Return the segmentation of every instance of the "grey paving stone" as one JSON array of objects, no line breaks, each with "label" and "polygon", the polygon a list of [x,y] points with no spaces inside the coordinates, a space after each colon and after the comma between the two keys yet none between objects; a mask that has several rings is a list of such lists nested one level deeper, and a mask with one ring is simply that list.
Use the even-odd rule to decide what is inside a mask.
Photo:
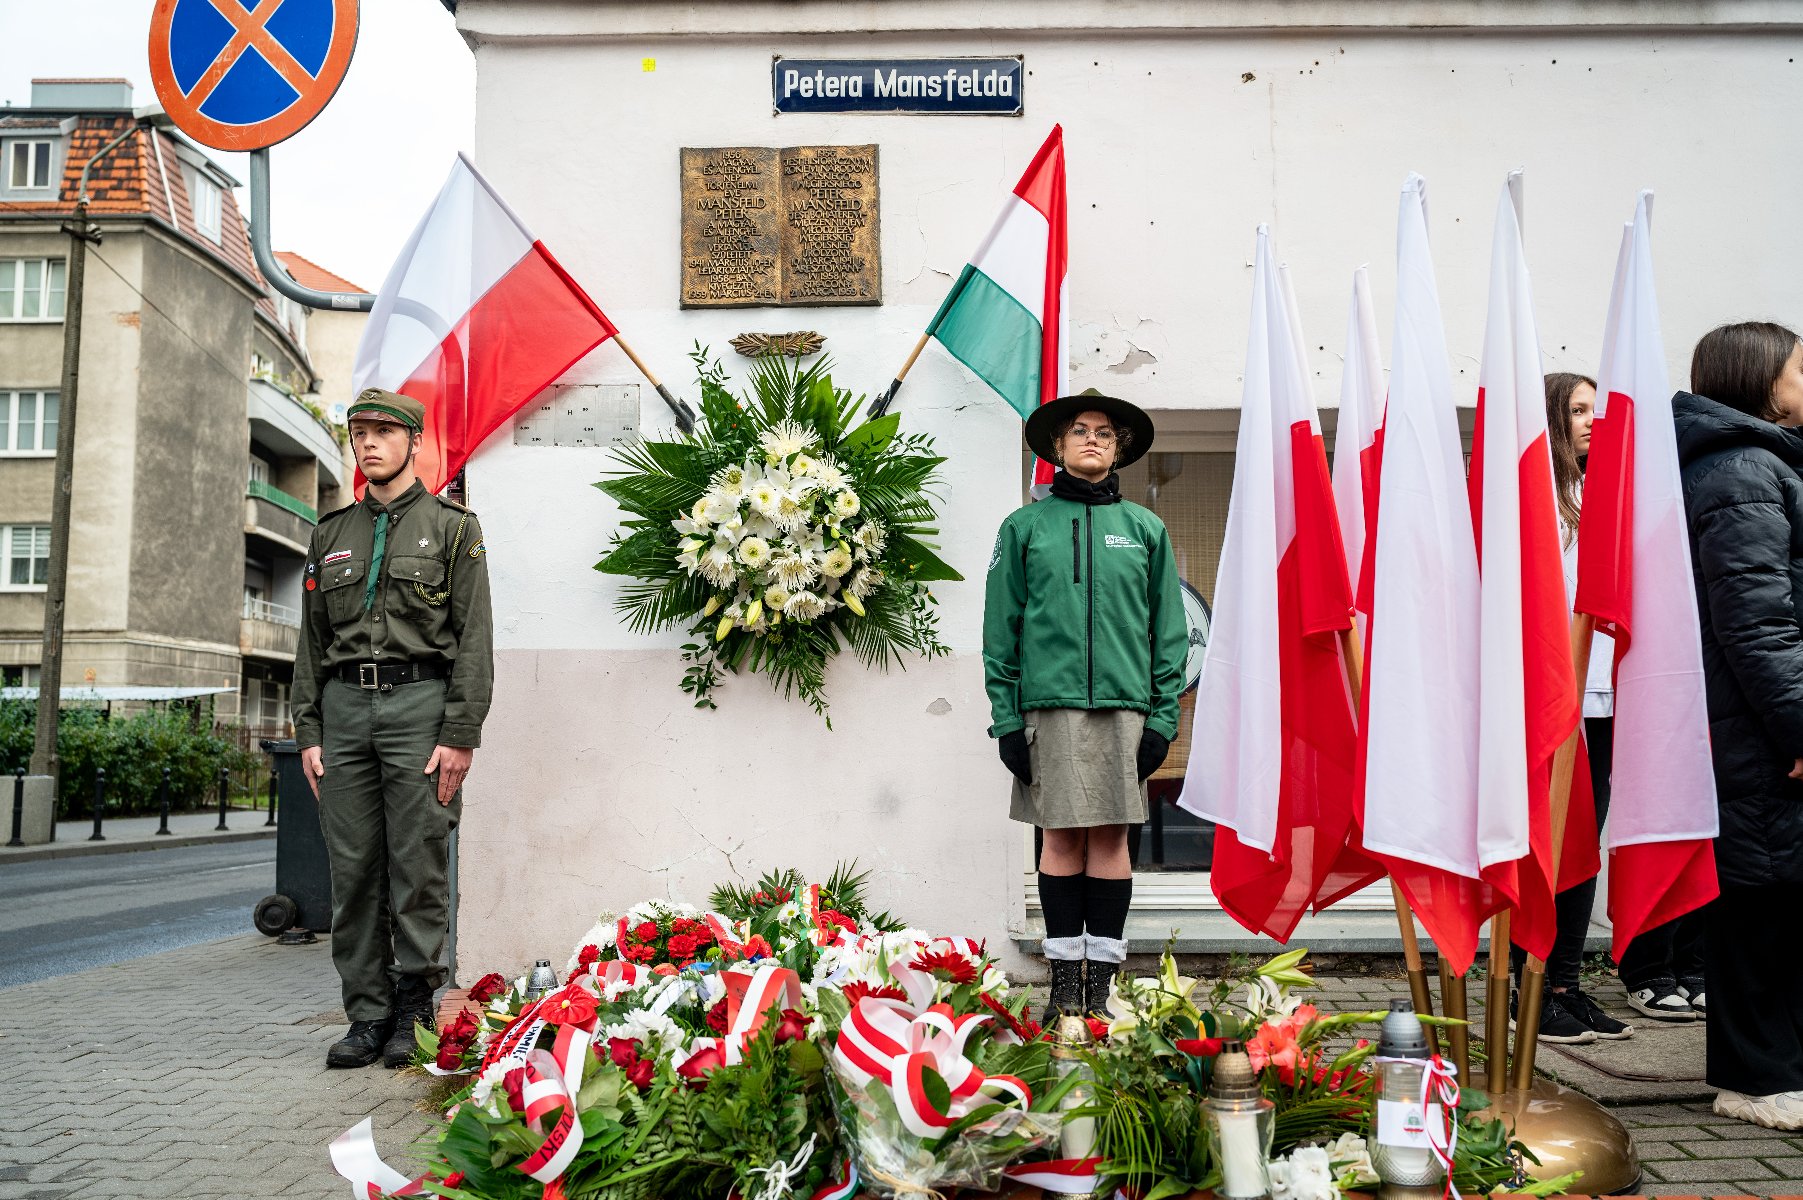
[{"label": "grey paving stone", "polygon": [[1700,1160],[1668,1161],[1644,1164],[1648,1178],[1666,1182],[1688,1182],[1702,1189],[1704,1195],[1710,1195],[1709,1186],[1718,1185],[1724,1195],[1733,1192],[1738,1195],[1742,1189],[1729,1186],[1734,1179],[1776,1179],[1776,1173],[1756,1163],[1738,1160],[1724,1161]]},{"label": "grey paving stone", "polygon": [[1725,1159],[1756,1158],[1770,1152],[1772,1143],[1765,1140],[1749,1138],[1739,1138],[1732,1140],[1718,1140],[1708,1141],[1700,1140],[1678,1141],[1678,1145],[1687,1152],[1699,1158],[1721,1158]]}]

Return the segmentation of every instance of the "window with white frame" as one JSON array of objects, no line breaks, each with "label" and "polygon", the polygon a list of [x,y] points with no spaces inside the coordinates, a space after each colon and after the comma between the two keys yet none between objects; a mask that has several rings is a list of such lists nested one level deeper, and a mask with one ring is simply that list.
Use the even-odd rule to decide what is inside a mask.
[{"label": "window with white frame", "polygon": [[220,242],[222,234],[222,192],[217,183],[201,171],[190,169],[185,172],[194,224],[198,232],[215,242]]},{"label": "window with white frame", "polygon": [[4,584],[0,584],[0,588],[15,590],[34,590],[47,585],[50,553],[50,527],[46,525],[0,525],[0,552],[4,553],[7,566]]},{"label": "window with white frame", "polygon": [[18,139],[5,142],[5,180],[7,188],[12,191],[47,190],[53,186],[52,172],[55,142],[51,140],[32,140]]},{"label": "window with white frame", "polygon": [[0,667],[0,686],[11,687],[38,687],[40,676],[40,666],[35,664]]},{"label": "window with white frame", "polygon": [[0,390],[0,455],[37,455],[54,453],[57,442],[59,415],[59,391]]},{"label": "window with white frame", "polygon": [[0,259],[0,321],[18,321],[61,320],[64,314],[66,279],[66,261],[61,259]]}]

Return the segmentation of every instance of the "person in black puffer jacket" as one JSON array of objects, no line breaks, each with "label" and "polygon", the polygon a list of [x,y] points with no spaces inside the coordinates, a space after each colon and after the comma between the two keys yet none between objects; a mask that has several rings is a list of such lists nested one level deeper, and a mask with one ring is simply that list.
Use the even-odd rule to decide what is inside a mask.
[{"label": "person in black puffer jacket", "polygon": [[1696,585],[1720,825],[1715,851],[1722,894],[1706,911],[1705,970],[1709,1000],[1707,1079],[1720,1090],[1716,1112],[1778,1129],[1803,1129],[1803,929],[1794,916],[1803,900],[1803,433],[1803,341],[1785,327],[1763,322],[1721,326],[1698,341],[1691,366],[1692,393],[1678,392],[1673,405]]}]

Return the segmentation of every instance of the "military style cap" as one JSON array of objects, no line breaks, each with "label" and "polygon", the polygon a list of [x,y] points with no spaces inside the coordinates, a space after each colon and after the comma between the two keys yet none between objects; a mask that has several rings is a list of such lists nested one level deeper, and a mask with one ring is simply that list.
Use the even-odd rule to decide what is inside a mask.
[{"label": "military style cap", "polygon": [[347,410],[346,422],[359,419],[393,419],[418,432],[423,432],[425,417],[424,405],[413,398],[371,386],[362,391]]}]

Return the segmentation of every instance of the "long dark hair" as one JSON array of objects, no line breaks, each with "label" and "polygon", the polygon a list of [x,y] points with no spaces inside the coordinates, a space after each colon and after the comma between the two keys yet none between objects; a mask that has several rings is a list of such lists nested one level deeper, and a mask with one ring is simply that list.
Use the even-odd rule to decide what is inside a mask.
[{"label": "long dark hair", "polygon": [[1544,379],[1549,444],[1554,470],[1555,491],[1566,546],[1575,537],[1579,522],[1582,473],[1572,432],[1571,399],[1578,387],[1586,385],[1596,389],[1595,379],[1568,371],[1547,374]]},{"label": "long dark hair", "polygon": [[1763,420],[1774,420],[1782,414],[1772,406],[1772,390],[1790,356],[1800,341],[1798,334],[1777,323],[1761,321],[1722,325],[1704,335],[1694,348],[1690,374],[1691,391]]}]

